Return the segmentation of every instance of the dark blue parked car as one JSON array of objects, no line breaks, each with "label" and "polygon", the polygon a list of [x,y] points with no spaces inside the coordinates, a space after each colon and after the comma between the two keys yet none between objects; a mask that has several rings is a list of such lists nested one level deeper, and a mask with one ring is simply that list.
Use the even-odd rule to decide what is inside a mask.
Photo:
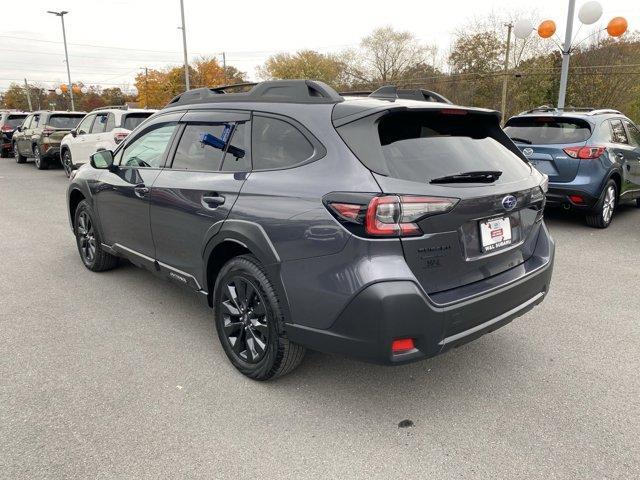
[{"label": "dark blue parked car", "polygon": [[585,212],[588,225],[598,228],[607,228],[611,222],[616,207],[619,203],[634,202],[640,207],[640,131],[627,117],[615,110],[598,110],[586,109],[562,111],[547,107],[540,107],[520,114],[509,119],[504,130],[537,169],[549,176],[549,189],[547,195],[547,205]]}]

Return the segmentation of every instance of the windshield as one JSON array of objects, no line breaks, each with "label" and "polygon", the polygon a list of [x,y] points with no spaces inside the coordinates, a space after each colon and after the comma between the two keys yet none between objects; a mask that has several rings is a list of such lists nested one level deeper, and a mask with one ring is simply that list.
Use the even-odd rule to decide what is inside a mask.
[{"label": "windshield", "polygon": [[6,124],[7,124],[15,128],[21,125],[26,117],[26,115],[11,115],[6,119]]},{"label": "windshield", "polygon": [[580,119],[561,118],[539,117],[527,117],[513,118],[508,121],[504,129],[508,136],[518,143],[543,145],[544,144],[563,144],[585,142],[591,135],[591,130],[588,122]]},{"label": "windshield", "polygon": [[72,129],[76,127],[80,121],[84,116],[82,115],[51,115],[47,123],[47,125],[54,128],[63,129]]},{"label": "windshield", "polygon": [[123,121],[122,128],[129,130],[133,130],[139,125],[146,119],[154,113],[152,112],[142,112],[140,113],[131,113],[126,115]]},{"label": "windshield", "polygon": [[485,171],[500,172],[495,181],[508,182],[530,174],[529,166],[515,153],[516,149],[500,129],[496,120],[490,117],[470,114],[458,115],[448,115],[437,112],[402,112],[383,115],[376,126],[374,121],[368,120],[369,126],[364,123],[366,118],[338,128],[343,138],[362,162],[374,172],[395,178],[415,181],[428,182],[437,178],[469,172]]}]

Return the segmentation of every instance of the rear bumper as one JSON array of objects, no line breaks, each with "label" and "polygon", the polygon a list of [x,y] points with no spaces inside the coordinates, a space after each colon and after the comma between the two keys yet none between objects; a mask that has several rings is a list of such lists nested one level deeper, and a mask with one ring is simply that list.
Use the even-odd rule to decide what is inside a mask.
[{"label": "rear bumper", "polygon": [[[384,281],[367,286],[354,297],[329,329],[318,329],[297,325],[287,325],[287,333],[291,340],[316,350],[347,355],[374,363],[395,365],[407,363],[434,356],[456,346],[463,344],[501,327],[530,310],[544,299],[549,289],[553,267],[554,243],[544,226],[540,231],[535,254],[522,265],[485,280],[453,290],[428,296],[414,281]],[[395,355],[391,351],[392,340],[400,338],[413,338],[416,349]]]},{"label": "rear bumper", "polygon": [[[588,211],[593,209],[599,200],[598,196],[594,196],[591,192],[576,188],[570,185],[563,186],[562,184],[550,184],[546,197],[547,206],[552,207],[562,207]],[[582,197],[582,202],[576,202],[569,197],[576,195]]]},{"label": "rear bumper", "polygon": [[49,160],[59,160],[60,152],[60,145],[52,145],[43,143],[41,147],[41,155],[42,159]]}]

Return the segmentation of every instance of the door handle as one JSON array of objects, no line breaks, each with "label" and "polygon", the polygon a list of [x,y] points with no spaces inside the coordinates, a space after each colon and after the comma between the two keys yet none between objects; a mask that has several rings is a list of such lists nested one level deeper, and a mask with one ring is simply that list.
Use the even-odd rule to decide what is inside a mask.
[{"label": "door handle", "polygon": [[225,197],[221,195],[212,194],[214,195],[204,195],[201,197],[202,203],[204,207],[210,209],[214,209],[221,205],[225,204]]},{"label": "door handle", "polygon": [[143,198],[147,196],[150,190],[150,189],[143,184],[134,187],[134,192],[139,198]]},{"label": "door handle", "polygon": [[619,152],[618,152],[615,154],[617,158],[621,160],[624,159],[624,154],[623,154]]}]

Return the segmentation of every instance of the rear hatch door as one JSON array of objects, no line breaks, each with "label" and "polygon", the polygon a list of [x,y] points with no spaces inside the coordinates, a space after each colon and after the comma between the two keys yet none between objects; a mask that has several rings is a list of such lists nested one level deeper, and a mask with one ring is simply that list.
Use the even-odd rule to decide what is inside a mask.
[{"label": "rear hatch door", "polygon": [[[444,197],[458,199],[455,207],[450,212],[425,217],[416,222],[424,234],[416,237],[405,237],[401,239],[407,264],[427,293],[438,293],[485,279],[521,264],[531,256],[537,236],[537,223],[542,205],[543,195],[539,185],[543,177],[524,160],[518,150],[500,128],[497,116],[481,113],[451,114],[428,110],[391,112],[369,119],[365,119],[337,128],[343,138],[365,165],[369,167],[384,193],[411,196]],[[445,177],[472,171],[501,172],[495,181],[446,182]],[[367,120],[373,135],[365,136]]]},{"label": "rear hatch door", "polygon": [[505,126],[505,131],[532,164],[541,172],[548,175],[550,181],[563,183],[574,181],[579,167],[580,160],[567,155],[564,149],[568,147],[580,147],[585,146],[592,133],[592,126],[588,121],[579,118],[552,116],[524,116],[511,118]]},{"label": "rear hatch door", "polygon": [[77,127],[77,126],[84,116],[83,114],[52,114],[47,121],[46,129],[52,132],[48,136],[50,140],[59,142],[72,130]]}]

